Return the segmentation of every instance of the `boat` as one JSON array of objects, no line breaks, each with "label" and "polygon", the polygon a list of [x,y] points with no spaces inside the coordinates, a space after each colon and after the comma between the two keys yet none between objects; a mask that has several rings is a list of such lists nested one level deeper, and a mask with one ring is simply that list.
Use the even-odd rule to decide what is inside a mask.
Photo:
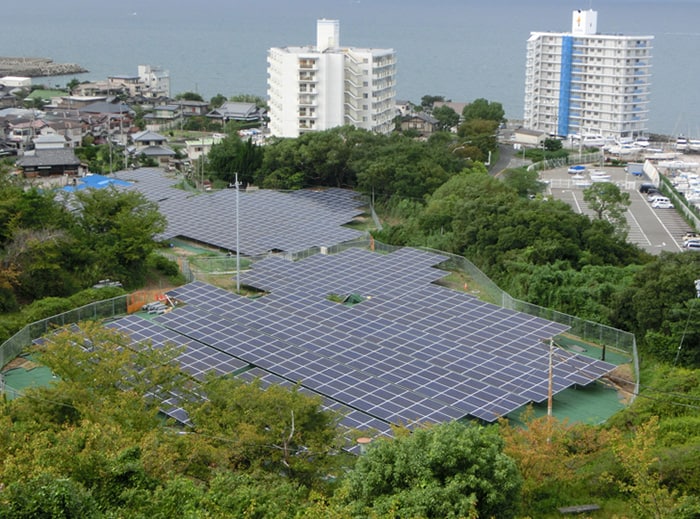
[{"label": "boat", "polygon": [[573,175],[585,173],[587,169],[585,165],[573,165],[568,168],[568,173]]},{"label": "boat", "polygon": [[688,149],[688,139],[684,137],[680,136],[679,136],[676,141],[676,145],[675,147],[677,151],[684,151]]},{"label": "boat", "polygon": [[700,139],[689,139],[688,142],[688,151],[696,152],[700,152]]},{"label": "boat", "polygon": [[603,170],[591,170],[590,174],[589,174],[591,182],[595,183],[598,182],[611,182],[611,175]]}]

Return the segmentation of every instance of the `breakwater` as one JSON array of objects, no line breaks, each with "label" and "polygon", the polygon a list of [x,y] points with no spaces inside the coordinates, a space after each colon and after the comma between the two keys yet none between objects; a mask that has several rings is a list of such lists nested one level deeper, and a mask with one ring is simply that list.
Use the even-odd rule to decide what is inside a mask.
[{"label": "breakwater", "polygon": [[78,64],[66,63],[54,63],[52,59],[39,57],[0,57],[0,77],[7,76],[43,77],[84,73],[89,71]]}]

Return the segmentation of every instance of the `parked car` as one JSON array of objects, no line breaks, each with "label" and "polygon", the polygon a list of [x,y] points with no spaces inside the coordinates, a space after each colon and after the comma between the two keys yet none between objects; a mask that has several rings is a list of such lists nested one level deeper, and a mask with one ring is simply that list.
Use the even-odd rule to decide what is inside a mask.
[{"label": "parked car", "polygon": [[658,199],[662,198],[666,198],[663,194],[657,191],[653,191],[655,192],[649,192],[647,199],[649,202],[653,202]]},{"label": "parked car", "polygon": [[700,241],[688,241],[690,242],[684,243],[683,247],[688,250],[700,250]]},{"label": "parked car", "polygon": [[651,204],[653,208],[658,209],[670,209],[674,208],[674,206],[668,198],[664,198],[662,197],[654,200]]},{"label": "parked car", "polygon": [[654,184],[648,183],[642,183],[639,189],[640,193],[647,193],[651,190],[659,191],[658,190],[658,189]]},{"label": "parked car", "polygon": [[694,232],[686,232],[683,237],[683,241],[697,240],[700,241],[700,233]]}]

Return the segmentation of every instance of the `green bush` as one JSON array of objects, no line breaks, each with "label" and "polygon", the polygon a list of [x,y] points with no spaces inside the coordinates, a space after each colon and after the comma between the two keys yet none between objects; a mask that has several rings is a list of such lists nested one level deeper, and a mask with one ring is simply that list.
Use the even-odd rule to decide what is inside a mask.
[{"label": "green bush", "polygon": [[173,278],[179,276],[180,272],[179,267],[177,263],[159,254],[153,254],[149,256],[147,264],[149,268],[154,268],[166,276]]},{"label": "green bush", "polygon": [[68,298],[47,297],[34,302],[27,306],[23,311],[26,323],[29,323],[37,321],[63,313],[73,308],[73,306]]}]

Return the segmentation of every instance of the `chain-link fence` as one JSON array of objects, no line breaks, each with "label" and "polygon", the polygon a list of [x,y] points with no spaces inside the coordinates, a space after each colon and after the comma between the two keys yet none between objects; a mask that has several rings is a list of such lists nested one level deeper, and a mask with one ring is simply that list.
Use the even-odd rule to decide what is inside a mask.
[{"label": "chain-link fence", "polygon": [[[628,332],[542,307],[513,298],[499,287],[468,259],[454,254],[423,248],[426,250],[448,258],[438,266],[444,270],[458,272],[470,278],[479,288],[484,299],[505,308],[550,320],[570,327],[571,333],[581,339],[618,350],[631,356],[633,360],[637,387],[639,383],[639,367],[635,336]],[[18,356],[24,348],[37,338],[54,328],[81,321],[102,319],[127,314],[127,295],[90,304],[28,325],[0,346],[0,367]],[[351,248],[365,248],[382,253],[389,253],[401,248],[379,242],[370,236],[329,247],[314,247],[301,252],[280,254],[287,260],[296,261],[317,254],[335,254]],[[171,257],[177,261],[188,281],[193,281],[195,277],[186,259]]]},{"label": "chain-link fence", "polygon": [[537,171],[553,169],[559,168],[571,165],[582,164],[602,164],[604,159],[604,155],[602,151],[597,151],[595,152],[574,154],[564,157],[545,160],[533,163],[527,169],[531,171],[533,170]]},{"label": "chain-link fence", "polygon": [[53,329],[77,322],[89,320],[101,320],[127,314],[127,307],[128,295],[123,295],[111,299],[95,302],[27,325],[17,332],[0,346],[0,367],[4,366],[19,355],[23,349],[30,345],[33,340],[42,336]]}]

